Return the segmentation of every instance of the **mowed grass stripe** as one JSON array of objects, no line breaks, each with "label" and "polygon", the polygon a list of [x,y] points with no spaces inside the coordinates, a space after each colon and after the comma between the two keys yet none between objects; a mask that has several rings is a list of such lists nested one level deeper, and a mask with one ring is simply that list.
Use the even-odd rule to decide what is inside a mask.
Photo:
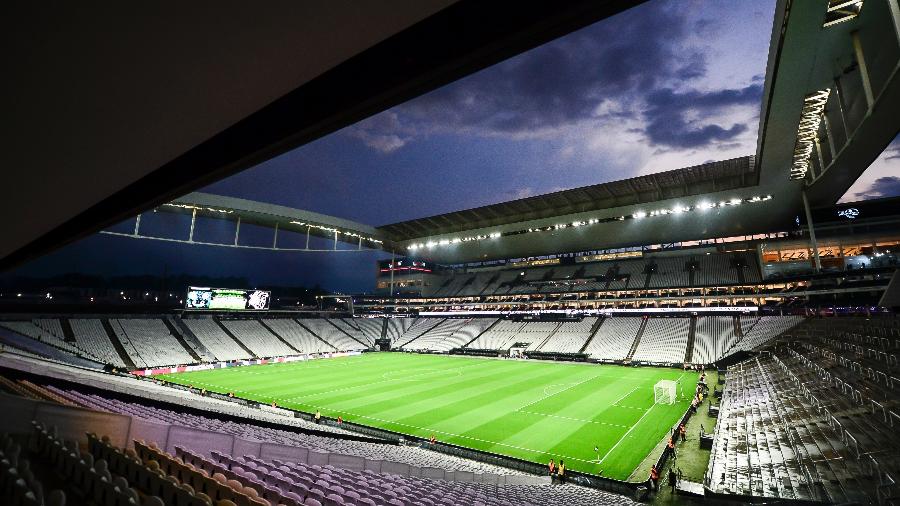
[{"label": "mowed grass stripe", "polygon": [[[683,373],[675,369],[631,368],[604,365],[519,361],[397,353],[376,353],[355,357],[202,371],[162,376],[162,379],[268,403],[274,401],[285,407],[307,411],[321,410],[326,416],[341,416],[346,420],[422,437],[434,435],[442,441],[542,463],[551,458],[566,458],[569,468],[625,480],[686,409],[686,399],[672,406],[653,404],[653,385],[660,379],[678,379]],[[684,389],[690,394],[697,375],[689,372],[683,378]],[[595,445],[604,461],[600,465],[590,462],[596,459]]]}]

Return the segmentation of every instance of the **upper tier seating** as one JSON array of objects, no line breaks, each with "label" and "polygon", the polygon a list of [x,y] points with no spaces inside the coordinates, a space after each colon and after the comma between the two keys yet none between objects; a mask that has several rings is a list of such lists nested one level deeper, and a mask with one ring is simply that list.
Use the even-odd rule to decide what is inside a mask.
[{"label": "upper tier seating", "polygon": [[634,361],[664,362],[675,363],[684,362],[689,332],[690,318],[649,318],[646,325],[638,346],[633,357]]},{"label": "upper tier seating", "polygon": [[[581,264],[537,267],[522,269],[508,269],[444,274],[434,285],[423,287],[422,295],[432,297],[520,294],[602,290],[630,290],[646,288],[682,288],[760,282],[761,274],[756,256],[750,252],[683,254],[676,256],[651,255],[644,258],[616,260]],[[569,279],[583,268],[583,273],[578,278],[602,278],[597,281],[578,285],[562,285],[542,286],[539,282]],[[692,274],[689,265],[696,266]]]},{"label": "upper tier seating", "polygon": [[289,347],[276,337],[257,320],[222,320],[220,323],[258,357],[268,357],[294,355],[298,353]]},{"label": "upper tier seating", "polygon": [[162,365],[171,365],[191,363],[195,361],[176,338],[171,334],[161,319],[110,319],[110,325],[132,361],[139,367],[150,367]]},{"label": "upper tier seating", "polygon": [[584,352],[588,354],[593,358],[612,360],[621,360],[626,357],[632,346],[643,319],[639,317],[612,317],[605,320]]},{"label": "upper tier seating", "polygon": [[225,361],[239,360],[253,358],[242,348],[212,319],[202,318],[204,319],[183,319],[185,324],[203,345],[215,356],[217,360]]},{"label": "upper tier seating", "polygon": [[538,351],[544,352],[563,353],[578,353],[590,336],[591,329],[598,319],[597,317],[587,317],[580,321],[574,322],[563,322],[551,337]]}]

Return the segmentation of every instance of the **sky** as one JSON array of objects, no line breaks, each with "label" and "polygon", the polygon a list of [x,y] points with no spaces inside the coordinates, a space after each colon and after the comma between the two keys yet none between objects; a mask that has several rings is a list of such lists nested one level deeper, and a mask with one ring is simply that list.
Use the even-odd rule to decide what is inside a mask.
[{"label": "sky", "polygon": [[759,111],[775,0],[729,1],[654,0],[527,52],[389,110],[211,186],[204,191],[298,207],[378,225],[447,212],[755,153]]},{"label": "sky", "polygon": [[887,197],[900,196],[900,135],[899,133],[880,155],[863,173],[857,181],[853,184],[839,201],[843,203]]},{"label": "sky", "polygon": [[[573,33],[381,113],[210,186],[201,191],[296,207],[376,225],[475,207],[559,190],[616,180],[755,153],[761,99],[775,0],[652,0],[616,16]],[[259,284],[321,284],[326,288],[348,292],[366,292],[374,287],[374,263],[382,253],[269,253],[94,236],[33,262],[17,273],[35,275],[72,271],[116,275],[170,272],[244,276]],[[900,193],[897,162],[900,146],[897,140],[844,198],[848,200]]]}]

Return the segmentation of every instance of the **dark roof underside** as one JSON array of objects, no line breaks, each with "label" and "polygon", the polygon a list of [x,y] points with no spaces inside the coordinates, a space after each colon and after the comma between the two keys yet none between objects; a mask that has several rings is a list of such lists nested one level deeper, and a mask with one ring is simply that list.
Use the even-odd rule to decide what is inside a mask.
[{"label": "dark roof underside", "polygon": [[746,156],[612,182],[578,188],[429,217],[411,220],[377,227],[395,242],[420,238],[571,214],[638,204],[732,189],[756,184],[757,175],[754,156]]}]

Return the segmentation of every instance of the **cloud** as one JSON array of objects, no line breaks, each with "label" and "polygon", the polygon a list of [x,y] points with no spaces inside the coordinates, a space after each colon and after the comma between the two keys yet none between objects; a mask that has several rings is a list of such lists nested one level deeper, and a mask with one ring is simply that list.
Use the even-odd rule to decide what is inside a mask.
[{"label": "cloud", "polygon": [[864,200],[900,196],[900,177],[894,176],[885,176],[877,179],[866,189],[860,192],[855,193],[857,200]]},{"label": "cloud", "polygon": [[597,111],[624,115],[633,114],[629,106],[634,100],[666,83],[689,81],[703,77],[707,71],[705,53],[682,44],[692,32],[692,24],[681,6],[673,2],[652,2],[624,12],[615,18],[615,22],[601,22],[537,48],[394,108],[377,116],[389,116],[358,127],[352,127],[347,132],[373,148],[386,152],[396,149],[415,137],[435,132],[519,138],[556,134],[557,130],[591,119],[603,119]]},{"label": "cloud", "polygon": [[668,88],[660,89],[648,95],[647,101],[648,107],[645,111],[647,123],[645,132],[651,144],[683,149],[702,147],[717,141],[728,141],[747,131],[748,127],[745,123],[735,123],[727,127],[706,123],[714,114],[724,108],[758,104],[762,94],[762,87],[758,84],[752,84],[742,89],[729,89],[710,92],[691,91],[680,93]]},{"label": "cloud", "polygon": [[390,153],[403,147],[411,138],[406,135],[401,135],[402,128],[397,112],[387,111],[385,113],[379,114],[362,121],[346,129],[346,134],[359,139],[367,146],[384,153]]}]

